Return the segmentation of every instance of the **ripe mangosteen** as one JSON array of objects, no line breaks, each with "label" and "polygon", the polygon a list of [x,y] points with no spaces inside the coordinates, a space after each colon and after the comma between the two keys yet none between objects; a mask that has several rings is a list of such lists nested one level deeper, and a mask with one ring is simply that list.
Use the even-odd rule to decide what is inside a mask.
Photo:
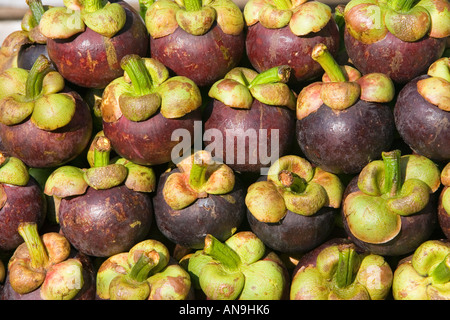
[{"label": "ripe mangosteen", "polygon": [[337,25],[332,16],[332,12],[329,6],[318,1],[300,1],[282,0],[278,1],[264,0],[249,0],[244,7],[244,17],[248,28],[245,45],[248,58],[253,67],[259,72],[281,65],[289,65],[292,69],[292,76],[290,80],[290,85],[295,88],[322,75],[323,71],[318,63],[311,58],[311,53],[315,45],[323,42],[328,48],[333,56],[337,55],[339,48],[340,37]]},{"label": "ripe mangosteen", "polygon": [[55,232],[49,232],[39,236],[36,223],[21,223],[17,229],[25,242],[18,246],[8,263],[8,272],[6,277],[2,299],[7,300],[93,300],[95,296],[95,275],[93,266],[90,258],[73,250],[69,242],[62,234]]},{"label": "ripe mangosteen", "polygon": [[450,58],[441,58],[432,64],[429,69],[427,74],[415,78],[405,85],[399,92],[394,109],[394,115],[396,127],[400,136],[413,151],[432,160],[443,163],[450,161],[450,62]]},{"label": "ripe mangosteen", "polygon": [[441,172],[441,182],[443,186],[438,202],[438,218],[439,224],[446,238],[450,239],[450,163],[448,163]]},{"label": "ripe mangosteen", "polygon": [[99,0],[89,0],[81,2],[75,1],[65,1],[65,6],[52,8],[44,13],[39,24],[40,31],[47,37],[47,48],[49,56],[63,77],[72,83],[81,87],[94,88],[103,88],[115,79],[123,74],[120,64],[121,59],[128,54],[136,54],[142,56],[146,56],[148,52],[148,34],[144,22],[137,11],[125,1],[111,2],[106,2]]},{"label": "ripe mangosteen", "polygon": [[326,72],[321,82],[315,82],[303,88],[298,97],[297,104],[297,142],[306,158],[324,170],[337,174],[357,174],[369,161],[381,158],[381,152],[389,149],[394,140],[395,124],[391,107],[387,104],[393,99],[395,92],[394,84],[386,75],[379,73],[373,73],[362,76],[358,70],[347,66],[339,67],[324,45],[320,44],[313,49],[312,57],[320,63]]},{"label": "ripe mangosteen", "polygon": [[149,6],[145,16],[145,21],[150,37],[150,51],[151,57],[161,62],[169,69],[177,75],[188,77],[201,87],[209,86],[222,77],[239,63],[244,53],[245,45],[244,19],[240,8],[231,0],[204,1],[200,0],[186,0],[182,2],[164,0],[162,1],[155,1]]},{"label": "ripe mangosteen", "polygon": [[344,15],[346,25],[344,33],[344,41],[348,55],[355,67],[364,74],[371,73],[383,73],[390,77],[396,84],[404,84],[416,77],[425,73],[428,67],[443,54],[450,31],[450,3],[446,0],[431,0],[409,1],[405,0],[369,1],[352,0],[345,6]]},{"label": "ripe mangosteen", "polygon": [[50,61],[42,54],[35,62],[30,71],[19,68],[11,68],[0,75],[0,134],[2,143],[6,151],[23,161],[27,166],[39,168],[44,167],[55,167],[74,159],[83,151],[88,144],[92,133],[92,117],[88,106],[82,99],[79,94],[66,86],[64,79],[58,72],[52,70]]},{"label": "ripe mangosteen", "polygon": [[330,240],[302,256],[294,269],[290,295],[291,300],[384,300],[390,295],[393,279],[393,272],[390,266],[381,255],[372,254],[359,248],[349,240],[344,238],[336,238]]},{"label": "ripe mangosteen", "polygon": [[249,186],[245,200],[248,220],[251,230],[269,247],[280,252],[291,254],[301,254],[313,249],[325,241],[334,229],[336,215],[340,206],[344,187],[339,178],[335,175],[327,172],[318,167],[313,167],[310,162],[303,158],[294,155],[282,156],[271,166],[266,179],[260,179]]},{"label": "ripe mangosteen", "polygon": [[47,209],[47,202],[40,186],[36,180],[29,175],[27,166],[18,158],[7,156],[0,151],[0,250],[5,251],[10,251],[15,249],[24,241],[17,231],[20,223],[28,222],[31,223],[36,223],[37,227],[41,228],[45,221]]},{"label": "ripe mangosteen", "polygon": [[12,67],[17,67],[30,70],[35,61],[41,54],[48,57],[46,44],[47,38],[43,36],[38,27],[42,14],[49,9],[49,6],[43,6],[41,0],[26,0],[29,8],[25,13],[21,22],[21,30],[15,31],[9,34],[5,39],[0,49],[0,73]]},{"label": "ripe mangosteen", "polygon": [[200,91],[196,84],[187,77],[179,76],[169,77],[169,70],[160,62],[152,58],[144,58],[134,55],[130,55],[122,58],[122,67],[125,71],[123,77],[118,78],[109,84],[104,90],[100,107],[102,114],[104,135],[109,138],[115,151],[121,156],[135,163],[145,165],[154,165],[166,163],[172,160],[172,149],[179,143],[173,136],[175,130],[184,130],[188,132],[191,138],[194,134],[194,123],[201,120],[201,113],[199,108],[203,102]]},{"label": "ripe mangosteen", "polygon": [[56,169],[49,177],[46,182],[44,192],[49,196],[53,196],[57,210],[57,216],[61,231],[78,251],[91,256],[100,257],[107,257],[128,250],[135,244],[146,237],[150,229],[153,217],[153,209],[150,197],[148,193],[154,190],[156,179],[152,168],[135,164],[122,158],[118,159],[115,163],[109,163],[111,148],[110,141],[105,137],[98,134],[92,143],[94,147],[94,166],[84,169],[72,166],[62,166]]},{"label": "ripe mangosteen", "polygon": [[197,249],[204,247],[205,234],[211,234],[222,241],[230,237],[239,227],[245,216],[245,206],[244,202],[245,192],[242,185],[231,168],[224,164],[213,161],[210,154],[205,151],[198,151],[192,155],[185,158],[177,164],[177,168],[167,171],[161,175],[153,202],[156,221],[158,228],[165,237],[175,243],[185,247]]},{"label": "ripe mangosteen", "polygon": [[259,74],[252,69],[236,67],[225,75],[224,79],[218,81],[209,89],[209,96],[213,98],[204,111],[205,146],[215,157],[229,166],[236,171],[242,172],[261,173],[261,169],[267,169],[275,160],[289,152],[294,140],[295,120],[295,106],[296,96],[286,83],[290,76],[290,66],[278,66]]},{"label": "ripe mangosteen", "polygon": [[427,158],[419,155],[407,155],[401,156],[399,149],[382,153],[382,160],[371,161],[348,185],[345,192],[341,211],[345,230],[350,238],[359,246],[375,254],[386,256],[397,256],[407,254],[413,251],[423,242],[429,239],[437,224],[437,201],[436,192],[440,185],[440,172],[436,164]]}]

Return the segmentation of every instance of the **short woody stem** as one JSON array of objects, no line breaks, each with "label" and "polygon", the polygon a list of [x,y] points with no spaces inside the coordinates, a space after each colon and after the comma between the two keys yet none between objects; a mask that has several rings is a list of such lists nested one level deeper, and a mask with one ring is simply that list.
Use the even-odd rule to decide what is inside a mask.
[{"label": "short woody stem", "polygon": [[332,82],[343,82],[347,81],[347,80],[341,68],[331,54],[327,48],[324,44],[317,44],[313,49],[311,55],[312,59],[319,63]]},{"label": "short woody stem", "polygon": [[250,83],[248,87],[250,88],[256,85],[263,84],[275,83],[282,82],[280,83],[285,83],[289,80],[290,76],[291,67],[290,67],[286,65],[281,65],[283,66],[279,66],[271,68],[257,75]]},{"label": "short woody stem", "polygon": [[112,149],[112,147],[110,141],[107,137],[103,136],[97,136],[93,142],[94,152],[94,167],[101,167],[109,165],[110,159],[110,153]]},{"label": "short woody stem", "polygon": [[290,191],[294,192],[295,193],[303,193],[306,188],[306,181],[298,175],[287,170],[283,170],[279,173],[278,177],[283,186],[290,189]]},{"label": "short woody stem", "polygon": [[38,269],[42,268],[46,266],[49,260],[49,258],[45,247],[38,232],[38,229],[36,223],[21,223],[18,228],[18,232],[24,240],[29,252],[31,259],[31,267]]}]

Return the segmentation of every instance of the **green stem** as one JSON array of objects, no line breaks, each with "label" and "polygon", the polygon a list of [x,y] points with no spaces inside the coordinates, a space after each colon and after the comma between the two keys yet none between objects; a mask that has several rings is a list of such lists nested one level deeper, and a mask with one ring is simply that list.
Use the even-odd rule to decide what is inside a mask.
[{"label": "green stem", "polygon": [[277,9],[282,10],[288,10],[292,8],[292,4],[290,0],[275,0],[273,1]]},{"label": "green stem", "polygon": [[141,17],[145,22],[145,19],[146,13],[148,9],[154,2],[154,0],[139,0],[139,12]]},{"label": "green stem", "polygon": [[36,223],[20,223],[18,228],[18,232],[24,240],[29,252],[31,259],[31,267],[38,269],[42,268],[46,266],[49,260],[48,254],[39,234],[38,229]]},{"label": "green stem", "polygon": [[294,192],[295,193],[303,193],[306,188],[307,185],[305,180],[296,174],[291,172],[287,170],[283,170],[279,173],[278,177],[283,186],[290,189],[290,191]]},{"label": "green stem", "polygon": [[89,12],[94,12],[103,8],[103,1],[101,0],[85,0],[84,3],[84,11]]},{"label": "green stem", "polygon": [[37,27],[45,11],[43,6],[41,0],[26,0],[27,4],[29,7],[31,11]]},{"label": "green stem", "polygon": [[339,251],[339,257],[338,266],[336,272],[336,283],[339,288],[344,288],[352,284],[353,280],[353,272],[355,268],[355,265],[358,261],[358,257],[356,251],[352,248],[346,248]]},{"label": "green stem", "polygon": [[204,253],[212,257],[219,262],[225,267],[229,270],[237,270],[241,262],[240,258],[236,252],[227,245],[221,242],[212,235],[208,234],[205,239],[205,246],[203,250]]},{"label": "green stem", "polygon": [[121,65],[122,69],[126,71],[131,80],[134,90],[137,95],[145,95],[151,93],[153,86],[153,81],[149,72],[146,67],[143,59],[137,55],[132,54],[124,57],[121,61]]},{"label": "green stem", "polygon": [[442,262],[438,265],[436,267],[431,273],[431,276],[433,280],[433,283],[437,284],[441,284],[446,283],[450,281],[450,254],[448,254]]},{"label": "green stem", "polygon": [[132,268],[127,277],[137,282],[142,282],[146,281],[148,277],[151,270],[158,264],[159,260],[159,254],[157,257],[153,255],[142,254]]},{"label": "green stem", "polygon": [[317,44],[313,49],[311,55],[312,59],[319,63],[332,82],[343,82],[347,81],[347,80],[341,68],[335,60],[327,48],[324,44]]},{"label": "green stem", "polygon": [[43,80],[45,76],[51,69],[51,63],[44,55],[40,55],[36,60],[33,65],[28,75],[26,83],[26,98],[30,101],[34,100],[41,94],[43,86]]},{"label": "green stem", "polygon": [[194,162],[190,171],[189,179],[189,183],[191,187],[195,190],[200,190],[207,180],[206,177],[207,168],[207,164],[203,163],[198,163]]},{"label": "green stem", "polygon": [[109,165],[110,159],[110,153],[112,149],[112,147],[110,141],[107,137],[103,136],[100,136],[96,137],[93,143],[94,151],[94,167],[101,167]]},{"label": "green stem", "polygon": [[415,4],[416,0],[388,0],[388,6],[392,9],[399,12],[408,12]]},{"label": "green stem", "polygon": [[400,162],[401,154],[400,150],[394,150],[389,152],[382,152],[382,156],[384,164],[385,172],[385,178],[384,193],[388,193],[392,197],[397,195],[401,188],[402,179],[401,174],[401,169]]},{"label": "green stem", "polygon": [[201,9],[202,7],[202,0],[185,0],[184,3],[187,12],[188,11],[196,11]]},{"label": "green stem", "polygon": [[276,83],[280,82],[285,83],[289,80],[291,68],[290,67],[286,65],[281,65],[283,66],[279,66],[271,68],[259,74],[252,80],[248,86],[248,88],[250,88],[256,85],[263,84]]}]

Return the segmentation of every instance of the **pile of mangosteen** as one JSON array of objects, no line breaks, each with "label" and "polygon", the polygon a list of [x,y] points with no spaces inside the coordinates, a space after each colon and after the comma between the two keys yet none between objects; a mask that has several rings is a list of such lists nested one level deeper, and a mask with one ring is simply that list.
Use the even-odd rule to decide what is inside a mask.
[{"label": "pile of mangosteen", "polygon": [[46,5],[44,0],[25,0],[29,8],[22,18],[21,29],[8,35],[0,48],[0,300],[415,300],[450,299],[450,4],[448,0],[351,0],[332,6],[319,0],[250,0],[241,4],[230,0],[140,0],[138,7],[121,0],[64,0],[61,6]]}]

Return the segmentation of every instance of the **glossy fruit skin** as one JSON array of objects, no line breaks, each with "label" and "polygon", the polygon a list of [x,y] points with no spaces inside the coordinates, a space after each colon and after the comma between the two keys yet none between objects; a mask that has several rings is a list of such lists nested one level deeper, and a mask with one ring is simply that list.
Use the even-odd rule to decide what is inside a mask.
[{"label": "glossy fruit skin", "polygon": [[395,124],[401,137],[409,146],[413,151],[430,159],[439,162],[446,162],[450,160],[450,112],[441,109],[425,100],[420,94],[417,89],[417,82],[430,76],[426,75],[422,75],[414,79],[404,86],[399,93],[394,109]]},{"label": "glossy fruit skin", "polygon": [[232,191],[224,195],[213,195],[209,194],[206,198],[197,199],[192,205],[180,210],[174,210],[164,201],[163,190],[165,182],[169,176],[180,170],[176,169],[171,172],[166,172],[161,175],[156,193],[153,202],[156,223],[158,228],[164,236],[172,242],[188,248],[200,249],[204,247],[204,240],[207,233],[211,234],[219,240],[224,241],[229,238],[245,218],[245,190],[238,178]]},{"label": "glossy fruit skin", "polygon": [[246,39],[246,50],[249,61],[252,65],[259,73],[273,67],[281,65],[289,65],[292,69],[289,83],[294,89],[303,83],[318,77],[323,74],[323,70],[319,63],[315,62],[311,57],[311,52],[315,45],[321,43],[325,44],[330,52],[333,56],[337,55],[339,48],[339,33],[336,24],[332,18],[321,31],[300,37],[293,34],[288,26],[277,29],[269,29],[264,27],[260,22],[248,27]]},{"label": "glossy fruit skin", "polygon": [[[223,138],[222,149],[223,161],[235,171],[259,173],[262,168],[268,167],[272,164],[266,162],[263,158],[266,154],[270,159],[274,158],[270,155],[272,146],[278,147],[277,149],[279,157],[287,154],[291,148],[294,141],[295,119],[295,113],[287,108],[283,107],[269,106],[255,99],[249,110],[231,108],[218,100],[213,99],[207,106],[204,111],[204,125],[205,133],[209,130],[219,130]],[[251,147],[251,143],[247,140],[245,142],[245,147],[236,139],[226,139],[228,130],[230,137],[240,135],[238,130],[242,130],[242,133],[249,132],[254,132],[258,138],[258,145],[256,150]],[[251,163],[250,158],[251,154],[257,155],[256,163]],[[205,146],[215,143],[221,143],[212,139],[212,141],[205,141]],[[278,140],[273,135],[272,130],[278,130]],[[245,155],[245,161],[240,161],[243,154]],[[233,154],[226,153],[230,150],[233,150]],[[263,140],[267,132],[267,141]],[[266,146],[261,147],[264,142]],[[213,155],[220,158],[219,155]]]},{"label": "glossy fruit skin", "polygon": [[394,139],[395,126],[393,114],[390,107],[386,105],[359,100],[356,104],[342,111],[334,111],[324,104],[319,109],[301,120],[297,120],[296,135],[297,141],[304,155],[313,163],[326,171],[337,174],[357,174],[367,164],[372,160],[379,159],[382,151],[388,150]]},{"label": "glossy fruit skin", "polygon": [[39,229],[44,224],[47,210],[47,202],[38,183],[31,176],[26,186],[16,186],[9,184],[2,184],[2,186],[7,195],[7,202],[0,210],[0,251],[6,251],[15,250],[23,241],[23,239],[19,234],[17,230],[20,222],[35,222]]},{"label": "glossy fruit skin", "polygon": [[49,58],[48,55],[47,48],[46,44],[33,43],[29,45],[25,45],[21,47],[18,57],[17,66],[24,69],[29,70],[31,69],[36,59],[42,54],[48,58]]},{"label": "glossy fruit skin", "polygon": [[6,150],[12,155],[22,160],[28,167],[39,168],[49,168],[59,166],[72,160],[82,153],[88,144],[91,138],[93,128],[91,112],[88,105],[82,99],[78,93],[71,90],[66,91],[75,98],[76,104],[76,109],[75,114],[71,121],[65,126],[55,130],[51,131],[42,130],[33,124],[30,118],[20,124],[9,126],[0,123],[0,139]]},{"label": "glossy fruit skin", "polygon": [[425,74],[431,63],[440,58],[446,47],[446,39],[431,38],[427,36],[415,42],[405,42],[399,39],[389,32],[386,35],[383,39],[371,44],[365,44],[352,37],[345,28],[344,35],[344,42],[349,57],[357,69],[363,74],[378,72],[388,75],[395,83],[404,84],[416,77],[420,75]]},{"label": "glossy fruit skin", "polygon": [[[90,257],[81,253],[77,252],[76,250],[72,250],[70,257],[79,259],[83,267],[83,276],[84,284],[82,288],[72,300],[94,300],[95,298],[96,287],[95,282],[95,270]],[[0,292],[0,300],[43,300],[41,296],[41,291],[42,290],[38,289],[26,294],[20,294],[14,291],[10,284],[9,275],[7,275],[5,280],[3,292]]]},{"label": "glossy fruit skin", "polygon": [[[435,194],[431,194],[429,203],[420,212],[407,216],[401,216],[401,229],[398,235],[388,242],[381,244],[373,244],[362,241],[356,238],[351,232],[346,221],[343,206],[341,206],[341,214],[344,228],[350,240],[351,240],[359,247],[372,253],[384,256],[401,256],[413,252],[420,244],[429,239],[436,227],[438,222],[437,217],[437,198]],[[347,186],[343,196],[343,202],[348,195],[348,194],[359,190],[357,184],[358,176],[355,176]]]},{"label": "glossy fruit skin", "polygon": [[163,37],[157,38],[150,37],[150,51],[151,57],[161,62],[176,75],[189,77],[192,80],[200,87],[212,85],[216,81],[223,78],[228,71],[237,66],[244,54],[245,42],[245,33],[243,32],[237,35],[230,35],[223,32],[215,21],[209,31],[203,35],[199,36],[192,35],[178,27],[173,33]]},{"label": "glossy fruit skin", "polygon": [[197,109],[180,118],[174,119],[170,119],[166,118],[159,112],[148,119],[144,121],[136,122],[129,120],[123,115],[117,122],[109,122],[103,121],[103,129],[105,136],[109,138],[114,149],[119,155],[137,164],[148,165],[156,165],[166,163],[171,161],[171,151],[180,142],[171,137],[175,130],[180,129],[186,129],[193,144],[194,140],[194,126],[196,121],[201,121],[201,111]]},{"label": "glossy fruit skin", "polygon": [[66,39],[47,39],[47,48],[49,56],[56,66],[59,73],[70,82],[81,87],[94,88],[100,89],[105,87],[113,80],[123,75],[123,70],[120,65],[121,58],[129,54],[136,54],[143,57],[147,55],[148,51],[148,34],[144,23],[142,19],[139,15],[130,5],[123,1],[118,1],[126,11],[126,22],[122,30],[111,38],[105,37],[93,31],[87,27],[85,31]]},{"label": "glossy fruit skin", "polygon": [[98,257],[107,257],[128,250],[135,244],[146,237],[150,229],[153,219],[153,208],[149,194],[134,191],[123,185],[99,191],[89,187],[84,195],[60,199],[59,218],[62,233],[77,250],[88,255]]}]

